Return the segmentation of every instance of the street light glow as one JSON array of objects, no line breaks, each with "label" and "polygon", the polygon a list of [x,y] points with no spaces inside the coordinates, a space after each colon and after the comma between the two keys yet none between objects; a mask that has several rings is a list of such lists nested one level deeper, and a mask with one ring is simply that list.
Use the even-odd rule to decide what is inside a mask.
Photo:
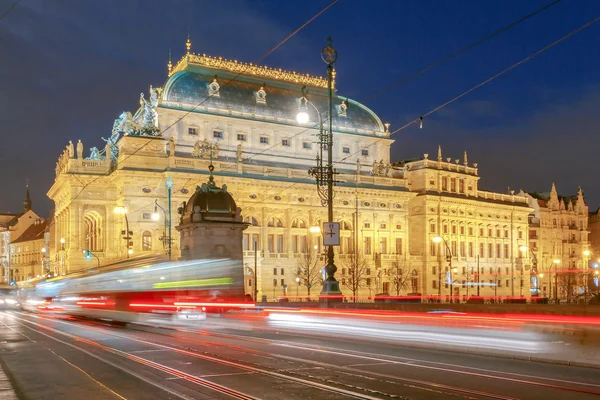
[{"label": "street light glow", "polygon": [[300,100],[300,104],[296,118],[297,122],[300,124],[305,124],[309,122],[309,117],[308,112],[307,101],[306,97],[303,96]]},{"label": "street light glow", "polygon": [[442,240],[442,237],[438,236],[436,236],[432,238],[433,242],[438,243],[442,242],[443,238]]},{"label": "street light glow", "polygon": [[128,249],[128,253],[129,255],[133,254],[133,250],[132,249]]},{"label": "street light glow", "polygon": [[61,238],[60,241],[61,244],[64,244],[65,243],[65,239],[63,238]]},{"label": "street light glow", "polygon": [[126,214],[127,212],[126,207],[122,206],[116,206],[114,209],[114,213],[117,214]]},{"label": "street light glow", "polygon": [[152,213],[152,220],[157,221],[159,220],[159,216],[158,211],[157,213],[156,211]]},{"label": "street light glow", "polygon": [[520,251],[524,252],[528,250],[528,247],[524,245],[521,245],[519,248]]},{"label": "street light glow", "polygon": [[311,226],[309,229],[310,232],[313,233],[320,233],[321,230],[319,226]]},{"label": "street light glow", "polygon": [[560,262],[560,260],[558,259],[554,259],[553,262],[555,264],[559,264]]},{"label": "street light glow", "polygon": [[583,250],[583,255],[587,257],[591,255],[591,251],[589,250],[585,250],[584,252]]},{"label": "street light glow", "polygon": [[44,247],[42,247],[41,250],[42,253],[45,253],[46,252],[46,248]]},{"label": "street light glow", "polygon": [[542,273],[541,273],[537,275],[541,278],[543,278],[544,274]]}]

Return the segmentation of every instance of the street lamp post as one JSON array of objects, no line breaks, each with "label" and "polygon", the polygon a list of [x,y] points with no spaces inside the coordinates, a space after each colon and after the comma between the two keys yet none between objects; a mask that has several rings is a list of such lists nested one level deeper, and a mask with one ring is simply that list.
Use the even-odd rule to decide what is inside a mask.
[{"label": "street lamp post", "polygon": [[126,240],[127,248],[127,258],[134,252],[131,248],[132,241],[131,243],[131,241],[133,232],[129,230],[129,224],[127,215],[127,211],[126,207],[122,206],[116,206],[114,209],[114,213],[117,214],[122,214],[124,217],[126,224],[126,230],[121,231],[122,235],[126,235],[122,238]]},{"label": "street lamp post", "polygon": [[169,174],[165,182],[165,186],[167,187],[167,210],[158,204],[158,200],[155,200],[155,209],[152,217],[156,222],[159,218],[159,216],[157,208],[160,208],[163,212],[165,217],[164,222],[163,245],[166,241],[167,252],[169,260],[173,259],[172,258],[172,226],[171,203],[171,191],[174,183]]},{"label": "street lamp post", "polygon": [[[309,119],[307,104],[310,104],[317,112],[320,124],[319,141],[321,155],[325,145],[327,150],[327,163],[325,167],[323,164],[323,157],[317,157],[317,166],[309,170],[309,174],[315,176],[317,185],[318,193],[322,200],[327,203],[328,209],[328,222],[333,223],[333,189],[335,172],[333,168],[333,133],[332,129],[333,109],[333,79],[334,71],[333,66],[337,58],[337,52],[331,44],[331,38],[329,38],[328,43],[322,50],[322,59],[327,64],[329,125],[327,135],[324,134],[323,125],[323,119],[317,107],[306,98],[306,93],[304,88],[297,116],[297,122],[303,124],[308,123]],[[332,296],[341,297],[341,292],[339,288],[339,282],[335,279],[334,275],[337,270],[334,261],[334,251],[333,246],[328,246],[327,257],[327,264],[326,268],[327,276],[323,284],[323,289],[321,293],[326,299]]]},{"label": "street lamp post", "polygon": [[559,263],[560,265],[560,259],[553,259],[554,268],[555,278],[555,300],[555,304],[559,304],[558,301],[558,277],[557,268]]},{"label": "street lamp post", "polygon": [[[432,238],[433,242],[440,244],[439,243],[443,242],[447,251],[446,260],[449,264],[449,269],[452,270],[452,254],[451,250],[446,241],[443,237],[439,236],[436,236]],[[439,279],[439,284],[438,293],[440,301],[441,301],[441,293],[442,275],[441,266],[440,264],[438,277]],[[451,286],[450,301],[452,302],[453,293],[452,292],[452,288]]]}]

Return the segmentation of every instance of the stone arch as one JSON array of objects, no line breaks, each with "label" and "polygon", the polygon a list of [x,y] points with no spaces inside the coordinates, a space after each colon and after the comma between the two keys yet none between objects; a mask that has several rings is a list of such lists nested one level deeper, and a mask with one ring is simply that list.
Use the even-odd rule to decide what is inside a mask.
[{"label": "stone arch", "polygon": [[297,228],[306,229],[308,226],[305,220],[301,218],[295,218],[292,222],[291,228]]},{"label": "stone arch", "polygon": [[271,217],[268,221],[268,227],[284,228],[283,227],[283,223],[281,219],[276,217]]},{"label": "stone arch", "polygon": [[253,226],[260,226],[257,219],[255,217],[251,216],[248,216],[244,218],[244,222],[249,224]]},{"label": "stone arch", "polygon": [[104,250],[104,219],[100,212],[96,210],[87,210],[84,215],[84,248],[93,252],[100,252]]},{"label": "stone arch", "polygon": [[152,239],[152,233],[147,230],[142,233],[142,251],[151,251],[153,242]]}]

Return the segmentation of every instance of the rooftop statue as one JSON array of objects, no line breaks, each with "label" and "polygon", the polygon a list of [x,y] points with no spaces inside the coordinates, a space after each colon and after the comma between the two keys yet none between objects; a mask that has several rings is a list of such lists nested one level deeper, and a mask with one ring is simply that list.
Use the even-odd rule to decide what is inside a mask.
[{"label": "rooftop statue", "polygon": [[155,109],[158,104],[158,93],[159,89],[154,89],[150,86],[150,93],[149,98],[150,99],[146,100],[143,93],[140,94],[140,104],[143,108],[142,126],[140,131],[139,131],[141,135],[157,135],[159,131],[158,124],[158,114]]}]

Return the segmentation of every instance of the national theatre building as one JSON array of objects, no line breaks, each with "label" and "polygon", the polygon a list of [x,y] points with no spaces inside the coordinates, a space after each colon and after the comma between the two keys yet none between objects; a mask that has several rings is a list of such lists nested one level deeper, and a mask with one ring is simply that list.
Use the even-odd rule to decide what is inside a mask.
[{"label": "national theatre building", "polygon": [[[314,109],[309,109],[309,122],[303,125],[295,121],[304,87],[308,98],[328,119],[327,79],[192,53],[189,39],[185,56],[173,66],[169,61],[167,82],[140,96],[140,108],[134,113],[124,112],[114,123],[112,132],[99,132],[106,145],[87,149],[81,141],[71,141],[56,164],[56,178],[47,195],[55,202],[53,233],[61,274],[91,267],[96,262],[85,259],[82,250],[89,250],[99,257],[100,264],[142,255],[166,254],[169,234],[167,181],[171,182],[172,258],[179,257],[179,239],[174,228],[179,222],[178,208],[209,178],[209,165],[213,164],[215,184],[227,186],[248,225],[243,234],[244,263],[248,268],[247,293],[253,293],[255,261],[258,297],[270,300],[285,295],[307,297],[307,284],[298,278],[297,265],[310,254],[323,261],[322,236],[318,229],[327,218],[327,211],[308,172],[322,152],[317,140],[319,117]],[[358,296],[363,300],[378,293],[401,294],[448,295],[517,296],[530,296],[535,290],[533,261],[518,248],[528,244],[528,215],[533,211],[526,196],[488,192],[479,189],[478,164],[468,163],[467,154],[444,158],[440,147],[411,161],[395,162],[390,159],[390,129],[370,108],[335,93],[333,100],[333,158],[337,172],[334,203],[334,220],[341,223],[341,245],[335,249],[336,276],[345,295],[352,295],[345,282],[352,266],[347,261],[355,252],[365,259]],[[321,289],[317,287],[310,292],[315,298]],[[228,256],[223,250],[214,256]]]}]

